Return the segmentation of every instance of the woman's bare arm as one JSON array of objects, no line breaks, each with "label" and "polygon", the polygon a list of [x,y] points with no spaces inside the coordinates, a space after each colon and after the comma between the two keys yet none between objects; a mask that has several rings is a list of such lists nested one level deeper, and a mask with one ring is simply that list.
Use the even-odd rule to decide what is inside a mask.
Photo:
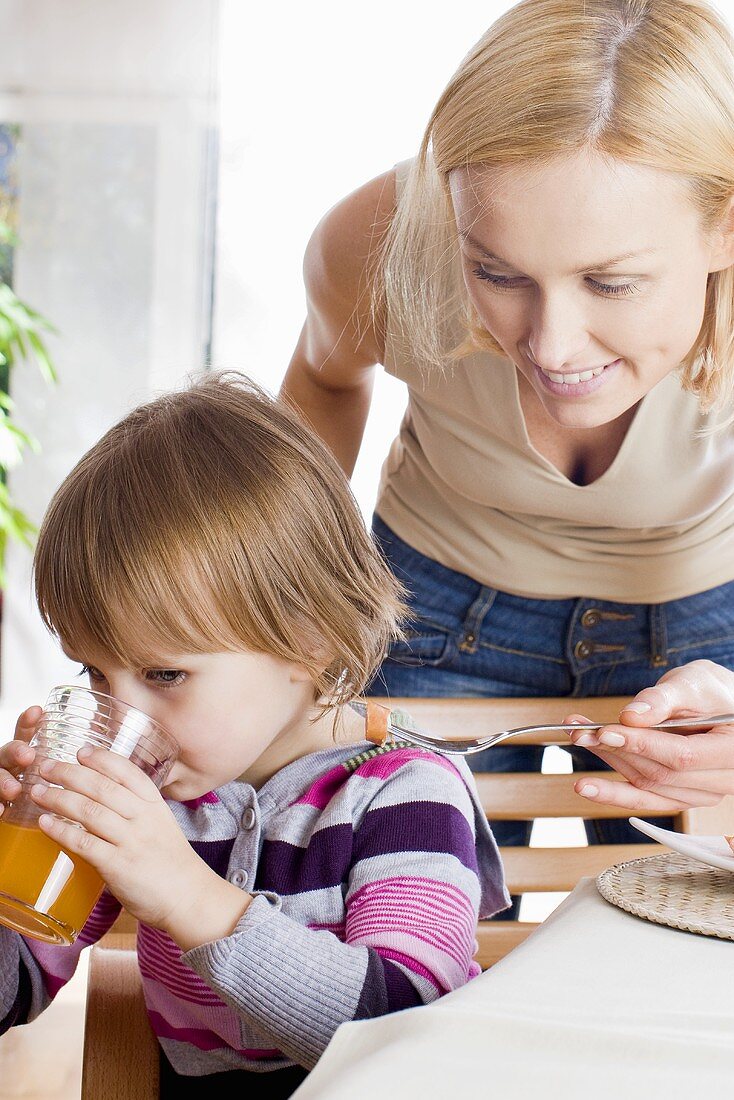
[{"label": "woman's bare arm", "polygon": [[299,408],[330,448],[347,474],[351,476],[358,454],[371,401],[375,366],[384,358],[383,318],[373,313],[369,280],[374,253],[392,217],[395,203],[395,181],[393,169],[355,191],[329,211],[314,231],[305,255],[304,270],[308,309],[306,321],[282,386],[281,394]]}]

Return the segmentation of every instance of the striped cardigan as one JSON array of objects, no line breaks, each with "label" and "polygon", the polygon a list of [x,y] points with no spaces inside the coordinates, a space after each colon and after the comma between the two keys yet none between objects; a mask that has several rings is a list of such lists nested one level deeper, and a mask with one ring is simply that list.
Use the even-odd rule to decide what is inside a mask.
[{"label": "striped cardigan", "polygon": [[[196,852],[221,876],[256,895],[231,935],[184,953],[163,932],[143,924],[138,929],[138,955],[150,1024],[177,1073],[198,1076],[230,1069],[275,1070],[295,1063],[311,1069],[341,1023],[380,1015],[431,1001],[466,982],[479,971],[473,959],[476,917],[490,915],[508,904],[499,858],[467,768],[428,752],[403,745],[380,751],[366,744],[322,751],[298,759],[273,776],[259,791],[238,780],[192,802],[170,803],[179,825]],[[73,947],[48,946],[0,927],[0,1030],[34,1018],[72,975],[81,950],[106,932],[121,908],[106,891]]]}]

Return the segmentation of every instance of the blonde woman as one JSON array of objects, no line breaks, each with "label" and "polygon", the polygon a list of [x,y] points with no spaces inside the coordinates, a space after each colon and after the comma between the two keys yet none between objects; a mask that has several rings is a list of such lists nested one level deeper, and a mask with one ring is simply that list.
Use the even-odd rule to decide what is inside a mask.
[{"label": "blonde woman", "polygon": [[[384,467],[374,528],[391,566],[412,595],[409,641],[394,645],[372,690],[397,695],[564,695],[633,694],[653,684],[665,670],[699,658],[734,667],[734,129],[734,49],[727,25],[706,0],[523,0],[494,24],[461,64],[433,111],[417,157],[361,187],[327,214],[312,236],[305,262],[309,314],[283,390],[303,411],[349,473],[358,454],[377,363],[409,385],[408,411]],[[539,766],[534,750],[509,748],[489,752],[477,767],[523,770]],[[501,843],[523,842],[526,829],[496,825]],[[629,839],[615,824],[605,838]]]}]

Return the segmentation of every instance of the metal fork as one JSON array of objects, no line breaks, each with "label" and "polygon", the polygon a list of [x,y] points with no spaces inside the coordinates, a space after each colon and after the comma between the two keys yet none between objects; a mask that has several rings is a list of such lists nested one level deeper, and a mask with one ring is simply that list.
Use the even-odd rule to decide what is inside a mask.
[{"label": "metal fork", "polygon": [[[392,738],[446,755],[469,755],[501,743],[519,735],[540,732],[555,732],[577,730],[596,731],[608,725],[620,724],[615,722],[595,723],[567,723],[543,724],[519,727],[478,738],[452,739],[436,736],[412,725],[412,719],[402,711],[392,711],[388,723],[388,733]],[[710,730],[716,726],[734,723],[734,714],[716,715],[672,719],[644,728],[656,730]],[[350,705],[360,716],[367,718],[367,705],[359,701],[351,701]],[[410,728],[396,720],[394,716],[411,723]]]}]

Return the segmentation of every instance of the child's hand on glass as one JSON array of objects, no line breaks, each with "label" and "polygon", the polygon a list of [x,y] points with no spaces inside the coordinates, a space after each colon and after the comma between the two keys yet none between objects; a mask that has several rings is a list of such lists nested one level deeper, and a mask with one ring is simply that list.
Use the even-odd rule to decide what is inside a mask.
[{"label": "child's hand on glass", "polygon": [[181,831],[168,805],[149,777],[127,759],[105,749],[83,748],[79,752],[77,765],[45,759],[38,769],[43,778],[56,786],[35,785],[31,792],[35,802],[45,811],[39,821],[41,829],[67,851],[80,857],[93,866],[119,902],[138,920],[166,931],[184,950],[231,933],[251,898],[219,876],[196,854]]},{"label": "child's hand on glass", "polygon": [[35,754],[28,744],[35,731],[42,713],[41,706],[33,706],[24,711],[17,720],[13,740],[0,745],[0,815],[3,811],[5,803],[11,802],[20,794],[21,786],[17,778],[32,762]]}]

